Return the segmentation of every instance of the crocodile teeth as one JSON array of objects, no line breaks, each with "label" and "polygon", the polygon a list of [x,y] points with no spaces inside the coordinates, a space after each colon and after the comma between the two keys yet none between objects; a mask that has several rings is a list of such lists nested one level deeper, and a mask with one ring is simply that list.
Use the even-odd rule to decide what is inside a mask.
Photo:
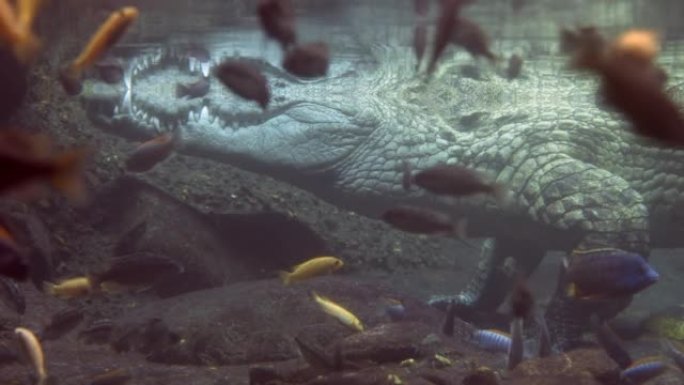
[{"label": "crocodile teeth", "polygon": [[114,107],[114,115],[115,115],[119,114],[120,110],[118,105]]},{"label": "crocodile teeth", "polygon": [[187,119],[189,121],[195,120],[194,116],[194,112],[193,111],[189,111]]},{"label": "crocodile teeth", "polygon": [[200,63],[200,66],[202,74],[204,77],[208,77],[209,76],[210,68],[210,62],[206,62],[204,63]]},{"label": "crocodile teeth", "polygon": [[199,64],[196,59],[191,57],[190,59],[189,57],[189,68],[190,72],[195,72],[195,71],[199,65]]},{"label": "crocodile teeth", "polygon": [[155,129],[158,131],[160,130],[160,122],[158,118],[154,117],[153,119],[152,117],[152,123]]},{"label": "crocodile teeth", "polygon": [[209,119],[209,115],[208,108],[205,106],[203,106],[199,114],[198,119],[199,120],[208,121]]}]

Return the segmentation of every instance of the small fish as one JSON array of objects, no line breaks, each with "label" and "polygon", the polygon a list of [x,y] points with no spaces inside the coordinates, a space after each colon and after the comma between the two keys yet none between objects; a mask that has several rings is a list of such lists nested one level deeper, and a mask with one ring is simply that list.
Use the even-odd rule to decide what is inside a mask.
[{"label": "small fish", "polygon": [[64,280],[63,280],[56,284],[48,282],[44,282],[44,291],[48,294],[63,299],[68,299],[80,297],[93,293],[93,287],[91,279],[88,277],[76,277]]},{"label": "small fish", "polygon": [[260,0],[257,6],[257,13],[262,28],[268,37],[278,41],[284,50],[288,49],[291,45],[295,44],[297,38],[295,28],[295,20],[294,11],[289,0]]},{"label": "small fish", "polygon": [[57,154],[53,152],[51,140],[44,135],[33,135],[17,130],[3,130],[0,134],[0,162],[3,166],[3,172],[0,176],[0,193],[7,193],[25,186],[31,182],[47,180],[50,184],[63,193],[69,198],[75,200],[83,199],[85,192],[82,177],[82,173],[85,160],[89,153],[86,149],[72,150]]},{"label": "small fish", "polygon": [[620,378],[630,384],[638,385],[658,376],[664,372],[669,367],[658,357],[645,357],[634,362],[620,373]]},{"label": "small fish", "polygon": [[98,273],[91,274],[91,278],[95,286],[99,286],[103,291],[107,291],[106,287],[102,287],[103,284],[112,283],[124,286],[131,286],[152,285],[158,281],[172,275],[177,275],[182,274],[185,270],[184,266],[177,262],[163,255],[159,255],[154,253],[140,252],[132,254],[116,257],[106,270]]},{"label": "small fish", "polygon": [[124,72],[123,66],[120,60],[113,58],[107,58],[100,60],[94,64],[95,69],[96,69],[100,79],[109,84],[116,84],[120,83],[123,78]]},{"label": "small fish", "polygon": [[[22,5],[20,5],[21,11],[21,15],[16,15],[10,3],[6,0],[0,0],[0,41],[9,46],[17,60],[23,64],[29,64],[36,57],[41,45],[40,41],[31,30],[31,23],[33,19],[29,13],[30,7]],[[26,20],[29,16],[31,20]]]},{"label": "small fish", "polygon": [[478,194],[490,194],[499,202],[503,201],[505,192],[503,186],[495,183],[486,182],[478,173],[468,168],[455,165],[437,165],[414,174],[410,179],[413,183],[430,192],[438,195],[467,196]]},{"label": "small fish", "polygon": [[29,267],[26,262],[26,258],[19,248],[14,239],[14,238],[4,226],[0,225],[0,276],[8,277],[13,279],[22,281],[27,279],[29,274]]},{"label": "small fish", "polygon": [[186,96],[190,99],[205,96],[208,92],[210,88],[210,84],[208,80],[203,78],[194,82],[182,84],[183,83],[178,83],[176,87],[176,98],[182,98]]},{"label": "small fish", "polygon": [[80,93],[82,89],[82,85],[81,80],[83,71],[95,63],[101,56],[105,52],[118,42],[128,28],[139,16],[139,12],[136,7],[128,6],[120,9],[112,13],[109,17],[99,28],[77,58],[60,70],[59,79],[67,94],[72,95],[76,95]]},{"label": "small fish", "polygon": [[360,320],[352,313],[343,307],[324,297],[319,296],[314,292],[311,293],[316,302],[324,312],[332,316],[346,326],[357,331],[363,331],[364,328]]},{"label": "small fish", "polygon": [[437,27],[435,33],[433,44],[432,55],[429,61],[427,69],[427,73],[432,74],[436,68],[437,61],[443,53],[450,39],[454,32],[458,27],[460,9],[462,4],[461,0],[444,0],[439,4],[441,5],[439,14]]},{"label": "small fish", "polygon": [[462,47],[475,58],[482,56],[486,58],[491,62],[496,62],[496,57],[489,48],[488,37],[479,25],[465,18],[460,18],[456,28],[455,27],[450,36],[450,41],[454,44]]},{"label": "small fish", "polygon": [[387,210],[382,214],[381,219],[387,223],[400,230],[407,232],[421,234],[452,234],[462,239],[466,237],[466,223],[465,219],[461,219],[455,225],[448,215],[432,210],[409,206],[400,206]]},{"label": "small fish", "polygon": [[329,274],[339,269],[344,265],[343,261],[335,257],[329,256],[321,256],[306,261],[294,267],[291,272],[284,271],[279,273],[280,277],[285,285],[315,277],[320,275]]},{"label": "small fish", "polygon": [[104,344],[109,342],[113,329],[113,325],[111,320],[107,319],[101,319],[93,322],[88,326],[84,329],[79,332],[78,337],[79,340],[83,340],[87,344]]},{"label": "small fish", "polygon": [[21,290],[15,281],[4,277],[0,277],[0,299],[4,303],[10,308],[19,314],[25,314],[26,305],[25,298]]},{"label": "small fish", "polygon": [[414,52],[416,59],[416,70],[420,69],[421,62],[426,50],[427,44],[427,26],[425,22],[421,21],[414,26],[413,37],[413,46]]},{"label": "small fish", "polygon": [[215,70],[215,76],[227,87],[233,92],[244,99],[255,101],[265,110],[269,104],[270,98],[270,92],[268,87],[267,78],[249,64],[244,62],[229,60],[221,63]]},{"label": "small fish", "polygon": [[83,312],[79,309],[71,307],[68,307],[54,314],[49,322],[42,330],[39,334],[41,341],[55,340],[70,332],[77,326],[80,324],[84,317]]},{"label": "small fish", "polygon": [[19,340],[20,349],[31,363],[38,379],[37,385],[44,385],[47,383],[48,377],[45,364],[45,358],[42,347],[38,339],[32,331],[26,328],[20,327],[15,328],[15,333]]},{"label": "small fish", "polygon": [[327,44],[323,42],[315,42],[296,46],[292,49],[288,50],[283,60],[282,66],[288,72],[296,76],[304,78],[312,78],[326,76],[329,65],[329,49]]},{"label": "small fish", "polygon": [[568,257],[564,258],[562,266],[565,270],[564,274],[567,285],[566,292],[569,297],[580,299],[595,299],[621,297],[637,293],[655,283],[659,277],[658,273],[638,254],[610,248],[575,251]]},{"label": "small fish", "polygon": [[518,54],[514,54],[509,57],[508,65],[506,71],[506,77],[510,80],[517,79],[520,75],[522,70],[523,62],[522,58]]},{"label": "small fish", "polygon": [[476,330],[472,336],[472,341],[485,350],[496,352],[509,352],[511,345],[511,336],[504,332],[497,330]]},{"label": "small fish", "polygon": [[132,379],[131,373],[126,369],[119,368],[118,369],[107,370],[90,378],[87,384],[90,385],[122,385],[126,383]]},{"label": "small fish", "polygon": [[633,361],[632,357],[625,348],[622,341],[610,328],[606,323],[600,320],[598,316],[592,315],[590,319],[591,327],[597,341],[606,352],[609,357],[622,369],[628,368],[632,365]]},{"label": "small fish", "polygon": [[139,145],[128,157],[126,161],[126,170],[130,172],[145,172],[150,170],[158,164],[169,157],[172,153],[175,147],[175,136],[171,133],[164,133]]}]

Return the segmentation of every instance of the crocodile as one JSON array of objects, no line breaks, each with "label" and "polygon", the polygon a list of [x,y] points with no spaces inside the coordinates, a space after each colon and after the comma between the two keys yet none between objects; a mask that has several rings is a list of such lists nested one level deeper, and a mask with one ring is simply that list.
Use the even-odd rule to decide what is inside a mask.
[{"label": "crocodile", "polygon": [[[129,58],[123,84],[110,85],[88,78],[82,97],[90,117],[97,124],[120,135],[147,137],[171,130],[180,135],[179,153],[210,158],[277,178],[310,191],[335,204],[375,218],[386,209],[401,203],[437,208],[467,219],[470,236],[486,238],[477,272],[463,290],[455,296],[434,297],[436,306],[454,299],[462,309],[494,310],[504,301],[517,274],[530,275],[547,252],[611,247],[637,252],[647,257],[652,247],[676,247],[682,244],[668,210],[679,201],[684,182],[684,151],[663,148],[634,135],[621,117],[596,103],[596,80],[565,70],[565,60],[553,51],[534,53],[529,49],[524,77],[513,80],[505,79],[494,67],[480,66],[464,53],[452,52],[429,81],[415,71],[415,60],[407,46],[370,45],[366,57],[334,60],[327,77],[307,81],[287,74],[278,64],[278,53],[264,48],[249,57],[253,39],[227,37],[232,46],[211,46],[212,60],[202,63],[171,46],[149,48]],[[402,164],[408,162],[418,171],[439,164],[456,164],[473,169],[508,188],[507,204],[499,204],[488,196],[454,200],[436,197],[419,190],[402,188]],[[210,73],[225,56],[253,62],[267,76],[273,97],[267,111],[228,92]],[[556,347],[567,350],[577,342],[595,307],[566,298],[560,285],[545,313]],[[176,82],[184,82],[207,75],[212,87],[204,98],[177,99],[174,90]],[[610,317],[625,308],[631,299],[615,301]]]}]

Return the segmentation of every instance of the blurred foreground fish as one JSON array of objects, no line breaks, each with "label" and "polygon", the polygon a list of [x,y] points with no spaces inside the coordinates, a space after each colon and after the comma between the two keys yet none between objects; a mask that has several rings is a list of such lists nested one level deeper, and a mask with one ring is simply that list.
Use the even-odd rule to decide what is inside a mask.
[{"label": "blurred foreground fish", "polygon": [[82,89],[82,85],[81,80],[83,71],[95,63],[101,56],[105,52],[118,42],[128,28],[139,16],[139,12],[136,7],[128,6],[113,12],[92,37],[87,45],[76,59],[70,64],[61,69],[59,75],[59,79],[67,94],[72,95],[76,95],[80,93]]},{"label": "blurred foreground fish", "polygon": [[126,170],[130,172],[145,172],[150,170],[171,155],[176,145],[174,133],[164,133],[139,145],[126,159]]},{"label": "blurred foreground fish", "polygon": [[472,56],[476,58],[481,56],[486,58],[491,62],[495,62],[497,59],[495,55],[490,51],[488,37],[479,25],[468,19],[464,18],[460,18],[456,26],[453,30],[450,37],[450,41],[454,44],[462,47]]},{"label": "blurred foreground fish", "polygon": [[179,98],[187,97],[189,99],[205,96],[208,92],[210,88],[210,84],[208,80],[203,78],[194,82],[188,83],[178,83],[176,87],[176,97]]},{"label": "blurred foreground fish", "polygon": [[323,42],[314,42],[303,45],[299,45],[289,50],[285,55],[282,66],[288,72],[296,76],[304,78],[312,78],[326,76],[329,65],[329,49],[327,44]]},{"label": "blurred foreground fish", "polygon": [[[29,267],[26,262],[26,258],[15,241],[14,238],[4,226],[0,225],[0,275],[6,277],[22,281],[27,279],[29,274]],[[25,306],[19,305],[16,309],[20,309]],[[12,292],[14,290],[10,288],[5,288]],[[15,298],[10,301],[16,300]]]},{"label": "blurred foreground fish", "polygon": [[287,49],[296,42],[295,20],[294,11],[289,0],[260,0],[257,6],[257,13],[262,29],[268,37],[278,41],[283,49]]},{"label": "blurred foreground fish", "polygon": [[324,297],[319,296],[314,292],[312,292],[312,296],[321,309],[326,313],[332,316],[349,328],[359,331],[363,331],[364,328],[360,320],[352,313],[340,305]]},{"label": "blurred foreground fish", "polygon": [[655,357],[646,357],[635,361],[627,368],[620,373],[620,377],[623,381],[627,381],[628,384],[639,385],[662,374],[668,367],[662,360],[660,357],[653,356]]},{"label": "blurred foreground fish", "polygon": [[15,332],[18,338],[20,349],[26,360],[30,362],[34,370],[37,377],[37,385],[45,385],[48,380],[48,376],[45,364],[45,358],[41,344],[33,332],[27,328],[21,327],[16,327]]},{"label": "blurred foreground fish", "polygon": [[90,278],[91,277],[76,277],[74,278],[66,279],[56,283],[44,282],[44,289],[45,293],[62,299],[68,299],[80,297],[93,293],[94,287]]},{"label": "blurred foreground fish", "polygon": [[601,321],[595,314],[590,319],[591,327],[596,339],[607,354],[621,369],[625,369],[631,366],[634,360],[625,348],[622,341],[610,328],[605,321]]},{"label": "blurred foreground fish", "polygon": [[36,37],[32,31],[32,23],[40,3],[38,0],[20,0],[18,3],[18,9],[16,14],[11,5],[7,0],[0,0],[0,41],[11,48],[13,53],[17,60],[23,64],[29,64],[36,56],[41,45],[40,40]]},{"label": "blurred foreground fish", "polygon": [[319,257],[313,258],[293,267],[292,272],[283,271],[279,273],[280,277],[285,285],[315,277],[321,275],[330,274],[340,268],[344,265],[343,261],[335,257],[329,256],[323,256]]},{"label": "blurred foreground fish", "polygon": [[244,99],[255,101],[265,110],[269,104],[270,96],[267,80],[263,75],[250,64],[233,60],[228,60],[221,63],[215,70],[215,76],[227,87],[233,92]]},{"label": "blurred foreground fish", "polygon": [[0,299],[6,306],[10,308],[17,313],[24,315],[26,307],[26,303],[25,298],[21,290],[15,281],[8,278],[2,277],[0,275]]},{"label": "blurred foreground fish", "polygon": [[53,153],[51,140],[44,135],[33,135],[15,130],[5,130],[0,133],[0,162],[3,166],[3,171],[0,175],[0,194],[9,192],[24,187],[30,182],[46,180],[63,193],[69,198],[75,200],[83,200],[85,192],[82,177],[82,173],[84,162],[88,154],[88,150],[82,149],[72,150],[57,154]]},{"label": "blurred foreground fish", "polygon": [[472,336],[472,341],[483,349],[494,352],[500,352],[507,353],[511,347],[511,337],[509,334],[499,330],[476,330]]},{"label": "blurred foreground fish", "polygon": [[144,286],[150,286],[161,280],[168,278],[172,276],[182,274],[185,270],[184,266],[177,262],[165,256],[152,253],[140,252],[132,254],[116,257],[107,269],[101,272],[91,274],[91,280],[94,286],[108,293],[114,285],[127,287]]},{"label": "blurred foreground fish", "polygon": [[421,234],[439,234],[454,235],[460,238],[466,238],[466,220],[462,219],[454,223],[448,215],[432,210],[409,206],[399,206],[388,210],[382,214],[381,219],[387,223],[400,230],[407,232]]},{"label": "blurred foreground fish", "polygon": [[495,183],[486,182],[479,174],[469,168],[453,165],[438,165],[419,172],[414,175],[410,175],[410,168],[405,168],[403,172],[408,172],[409,176],[404,176],[404,180],[409,180],[409,186],[411,182],[432,193],[440,195],[449,195],[458,197],[479,194],[490,194],[499,202],[503,202],[505,198],[505,190],[503,186]]},{"label": "blurred foreground fish", "polygon": [[40,331],[39,335],[41,341],[55,340],[70,332],[77,326],[80,324],[84,317],[83,312],[79,309],[72,307],[68,307],[54,314],[48,324]]},{"label": "blurred foreground fish", "polygon": [[607,248],[603,249],[593,249],[574,252],[563,260],[564,276],[568,297],[580,299],[594,299],[620,297],[634,294],[655,283],[659,277],[658,273],[638,254],[624,251],[619,249]]},{"label": "blurred foreground fish", "polygon": [[462,5],[462,0],[444,0],[440,2],[440,8],[437,27],[436,28],[433,41],[432,54],[428,63],[427,70],[428,74],[432,74],[436,68],[437,62],[443,53],[447,45],[458,25],[460,9]]},{"label": "blurred foreground fish", "polygon": [[126,383],[132,379],[131,373],[126,369],[119,368],[115,369],[107,370],[90,378],[86,385],[122,385]]}]

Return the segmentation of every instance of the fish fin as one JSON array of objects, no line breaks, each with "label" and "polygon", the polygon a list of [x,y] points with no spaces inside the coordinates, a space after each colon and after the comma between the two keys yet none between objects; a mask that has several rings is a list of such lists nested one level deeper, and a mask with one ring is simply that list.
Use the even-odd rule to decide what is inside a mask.
[{"label": "fish fin", "polygon": [[278,274],[284,285],[288,286],[291,282],[291,273],[286,271],[280,271]]},{"label": "fish fin", "polygon": [[187,88],[182,84],[178,83],[176,86],[176,98],[180,98],[184,97],[187,93]]},{"label": "fish fin", "polygon": [[60,155],[56,160],[57,172],[52,178],[52,184],[70,200],[78,202],[83,202],[86,197],[86,193],[85,184],[82,175],[85,159],[89,151],[81,150],[74,150]]},{"label": "fish fin", "polygon": [[73,96],[77,95],[81,93],[83,87],[81,79],[82,74],[78,67],[72,65],[68,65],[60,69],[58,78],[63,88],[68,95]]}]

